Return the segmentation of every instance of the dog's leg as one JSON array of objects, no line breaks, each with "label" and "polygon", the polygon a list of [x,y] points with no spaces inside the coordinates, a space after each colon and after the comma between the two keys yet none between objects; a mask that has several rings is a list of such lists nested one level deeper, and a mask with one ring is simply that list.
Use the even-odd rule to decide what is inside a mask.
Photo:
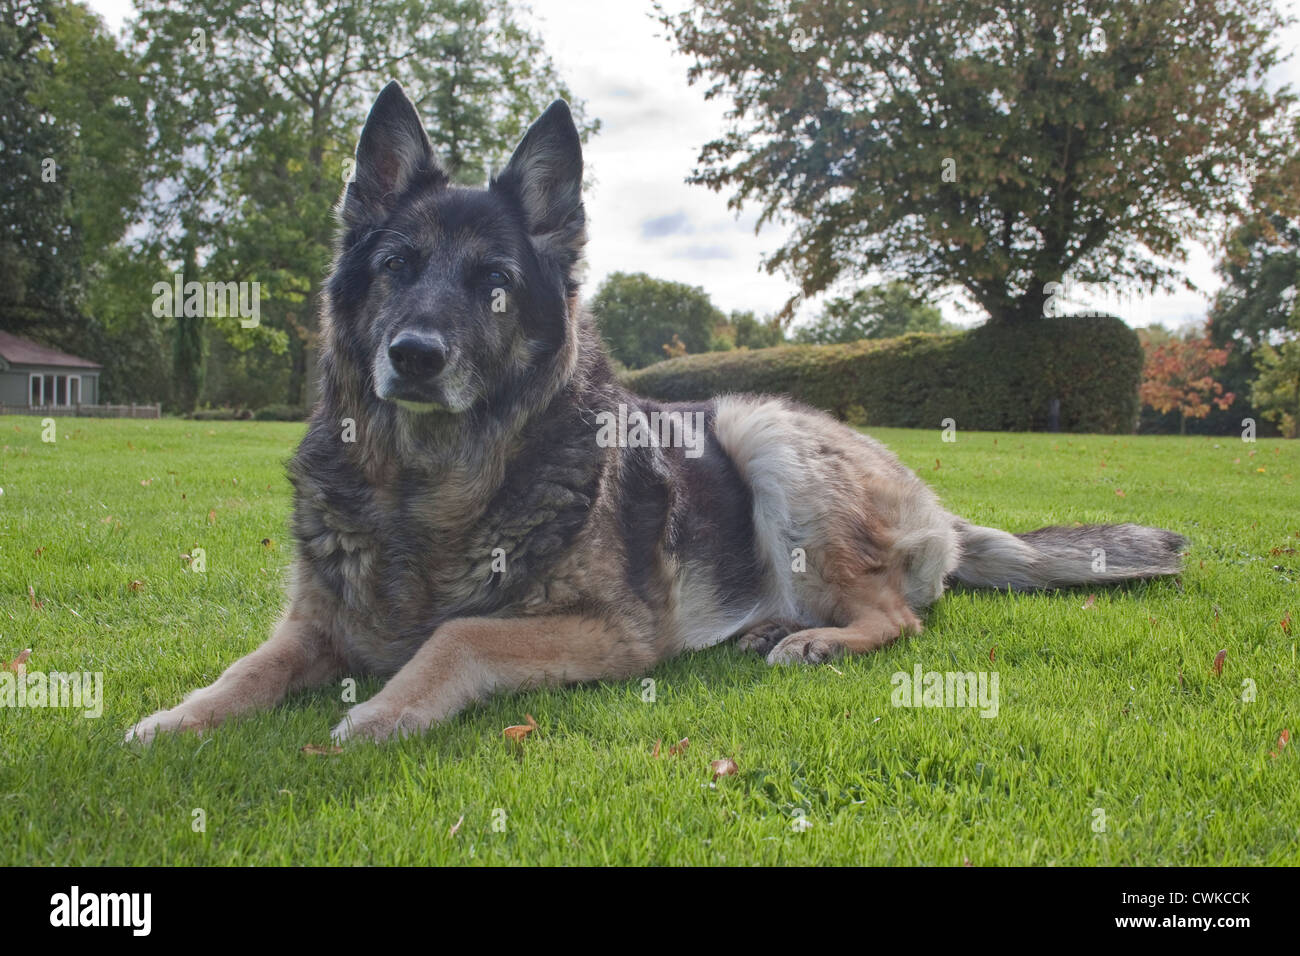
[{"label": "dog's leg", "polygon": [[837,616],[847,619],[844,626],[816,628],[796,631],[781,639],[766,655],[768,664],[819,663],[843,653],[867,653],[888,645],[905,633],[918,634],[923,630],[920,620],[907,604],[900,589],[892,580],[887,583],[881,576],[871,575],[855,583],[849,593],[840,595],[837,603],[841,610]]},{"label": "dog's leg", "polygon": [[158,732],[203,730],[217,725],[232,715],[272,707],[292,691],[322,684],[342,672],[341,664],[321,633],[306,616],[297,614],[291,609],[262,646],[234,663],[213,684],[192,692],[176,707],[158,712],[136,724],[126,734],[126,741],[138,740],[148,744]]},{"label": "dog's leg", "polygon": [[782,640],[791,634],[802,630],[802,625],[790,619],[776,618],[759,623],[747,630],[736,639],[736,645],[739,650],[761,654],[765,656]]},{"label": "dog's leg", "polygon": [[576,616],[541,616],[520,618],[461,618],[444,623],[382,690],[371,699],[353,707],[332,733],[337,743],[357,736],[382,740],[397,734],[415,734],[498,691],[633,676],[641,673],[658,659],[649,641],[639,641],[625,631],[598,619]]}]

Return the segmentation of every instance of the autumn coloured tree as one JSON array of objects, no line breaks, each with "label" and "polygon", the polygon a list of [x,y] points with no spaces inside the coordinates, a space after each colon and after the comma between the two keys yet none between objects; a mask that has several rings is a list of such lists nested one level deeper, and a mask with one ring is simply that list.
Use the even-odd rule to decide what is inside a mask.
[{"label": "autumn coloured tree", "polygon": [[1161,413],[1179,412],[1180,434],[1185,434],[1187,418],[1205,418],[1213,405],[1226,410],[1236,397],[1215,378],[1215,372],[1227,363],[1230,348],[1215,348],[1207,330],[1197,337],[1173,338],[1162,344],[1156,345],[1149,342],[1145,345],[1146,358],[1139,390],[1141,401]]}]

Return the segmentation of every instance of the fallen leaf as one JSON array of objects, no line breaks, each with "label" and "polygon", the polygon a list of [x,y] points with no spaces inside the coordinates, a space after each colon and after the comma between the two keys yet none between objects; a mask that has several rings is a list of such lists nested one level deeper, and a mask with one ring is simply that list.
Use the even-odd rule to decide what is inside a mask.
[{"label": "fallen leaf", "polygon": [[455,836],[464,820],[464,815],[462,814],[456,823],[451,826],[448,832],[449,837],[453,837]]},{"label": "fallen leaf", "polygon": [[34,557],[39,558],[43,553],[47,549],[43,546],[36,548],[33,553]]},{"label": "fallen leaf", "polygon": [[712,761],[710,766],[713,773],[714,780],[721,776],[735,775],[738,770],[737,764],[730,758],[723,758]]},{"label": "fallen leaf", "polygon": [[689,738],[682,738],[678,743],[671,745],[668,751],[669,755],[684,755],[689,747]]},{"label": "fallen leaf", "polygon": [[1270,757],[1277,758],[1289,743],[1290,735],[1289,729],[1284,729],[1281,733],[1275,750],[1270,753]]},{"label": "fallen leaf", "polygon": [[1215,656],[1213,664],[1213,672],[1215,676],[1221,676],[1227,652],[1226,648],[1220,650]]},{"label": "fallen leaf", "polygon": [[1092,608],[1095,604],[1096,598],[1096,594],[1089,594],[1081,608],[1087,610]]},{"label": "fallen leaf", "polygon": [[337,755],[343,753],[343,748],[338,746],[326,746],[324,747],[313,744],[308,744],[301,748],[301,753],[312,755]]},{"label": "fallen leaf", "polygon": [[936,458],[936,463],[934,469],[935,470],[940,470],[941,466],[940,459]]},{"label": "fallen leaf", "polygon": [[651,754],[652,758],[658,758],[660,755],[661,742],[661,738],[656,740]]},{"label": "fallen leaf", "polygon": [[1288,610],[1280,621],[1279,623],[1284,633],[1288,635],[1291,633],[1291,617]]},{"label": "fallen leaf", "polygon": [[28,587],[29,599],[30,605],[32,610],[40,610],[43,606],[43,602],[37,601],[35,595],[34,589],[30,584]]},{"label": "fallen leaf", "polygon": [[996,651],[998,645],[994,644],[990,649],[988,654],[990,662],[995,662]]},{"label": "fallen leaf", "polygon": [[1122,498],[1126,497],[1126,493],[1121,489],[1115,489],[1115,495]]},{"label": "fallen leaf", "polygon": [[138,592],[143,589],[144,586],[142,581],[138,580],[132,580],[129,586],[129,589],[134,592]]},{"label": "fallen leaf", "polygon": [[269,538],[263,538],[261,541],[263,548],[268,550],[274,547],[274,541]]},{"label": "fallen leaf", "polygon": [[536,730],[538,725],[531,714],[525,714],[527,723],[524,725],[515,725],[508,727],[503,730],[503,736],[508,738],[517,742],[521,742],[531,733]]},{"label": "fallen leaf", "polygon": [[207,517],[208,524],[214,524],[216,520],[216,514],[215,510],[210,510]]},{"label": "fallen leaf", "polygon": [[30,648],[24,650],[12,661],[5,668],[21,677],[26,675],[26,669],[25,665],[32,652]]},{"label": "fallen leaf", "polygon": [[152,477],[148,479],[141,479],[140,482],[141,485],[147,487],[151,485],[153,480]]}]

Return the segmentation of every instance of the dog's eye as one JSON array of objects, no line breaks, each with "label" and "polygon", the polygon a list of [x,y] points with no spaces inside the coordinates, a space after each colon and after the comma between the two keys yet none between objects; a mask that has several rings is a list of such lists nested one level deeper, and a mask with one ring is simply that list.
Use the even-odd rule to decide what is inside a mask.
[{"label": "dog's eye", "polygon": [[406,264],[405,258],[398,256],[389,256],[384,262],[384,267],[390,271],[397,272],[402,270]]},{"label": "dog's eye", "polygon": [[486,277],[489,284],[495,287],[504,287],[509,285],[509,278],[504,272],[497,270],[492,270],[487,273]]}]

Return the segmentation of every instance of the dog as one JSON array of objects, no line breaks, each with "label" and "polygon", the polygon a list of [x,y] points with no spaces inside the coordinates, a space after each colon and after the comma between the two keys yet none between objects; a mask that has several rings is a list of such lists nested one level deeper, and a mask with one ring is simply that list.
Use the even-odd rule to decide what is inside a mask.
[{"label": "dog", "polygon": [[289,470],[295,494],[291,526],[296,545],[285,611],[267,642],[229,667],[216,682],[134,725],[127,738],[147,742],[163,731],[203,731],[239,714],[272,707],[294,691],[368,674],[387,680],[373,698],[353,705],[331,734],[339,742],[419,733],[496,692],[643,675],[663,659],[733,639],[771,664],[825,661],[838,654],[870,652],[922,630],[921,614],[951,586],[1038,590],[1177,574],[1186,540],[1170,531],[1127,524],[1045,529],[1018,535],[973,524],[944,510],[933,492],[881,444],[819,412],[782,398],[733,395],[695,404],[665,406],[622,389],[592,321],[579,301],[579,274],[586,237],[580,139],[566,103],[556,100],[528,130],[504,168],[482,190],[452,186],[409,99],[395,82],[378,96],[358,142],[355,173],[338,203],[339,234],[322,313],[321,397]]}]

